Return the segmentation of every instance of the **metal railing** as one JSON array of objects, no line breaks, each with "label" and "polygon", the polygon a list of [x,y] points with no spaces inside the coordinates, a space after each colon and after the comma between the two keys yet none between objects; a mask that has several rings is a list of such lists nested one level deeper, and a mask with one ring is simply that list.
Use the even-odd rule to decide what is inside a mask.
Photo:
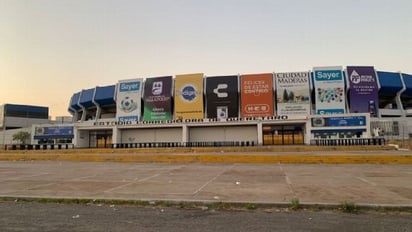
[{"label": "metal railing", "polygon": [[20,144],[13,144],[9,145],[5,145],[5,149],[8,150],[57,150],[70,149],[74,149],[74,145],[72,144],[24,144],[26,145]]},{"label": "metal railing", "polygon": [[186,143],[178,142],[158,142],[136,143],[122,143],[112,144],[112,148],[159,148],[180,147],[210,147],[241,146],[255,146],[258,144],[254,141],[216,141],[212,142],[184,142]]},{"label": "metal railing", "polygon": [[352,138],[350,139],[317,139],[311,140],[310,144],[312,145],[323,146],[354,146],[375,145],[385,145],[386,141],[384,138]]}]

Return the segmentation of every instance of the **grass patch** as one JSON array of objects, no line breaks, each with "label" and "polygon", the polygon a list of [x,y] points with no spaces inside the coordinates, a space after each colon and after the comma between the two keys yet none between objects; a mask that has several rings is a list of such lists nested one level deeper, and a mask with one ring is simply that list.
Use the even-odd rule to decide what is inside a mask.
[{"label": "grass patch", "polygon": [[300,203],[298,198],[293,198],[291,201],[291,209],[296,210],[300,208]]},{"label": "grass patch", "polygon": [[344,201],[341,206],[342,211],[346,213],[356,213],[358,212],[358,208],[355,204],[355,203],[347,201]]},{"label": "grass patch", "polygon": [[246,209],[251,210],[256,210],[257,208],[256,204],[251,203],[247,203],[245,206]]}]

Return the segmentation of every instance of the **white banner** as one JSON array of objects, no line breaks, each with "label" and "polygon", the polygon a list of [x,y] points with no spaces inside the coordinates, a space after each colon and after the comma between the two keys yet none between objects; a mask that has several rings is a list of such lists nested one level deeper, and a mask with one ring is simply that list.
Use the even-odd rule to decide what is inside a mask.
[{"label": "white banner", "polygon": [[130,80],[121,80],[117,85],[116,105],[117,105],[116,117],[118,122],[133,121],[139,121],[141,114],[141,100],[142,90],[141,92],[142,87],[143,79],[132,79]]},{"label": "white banner", "polygon": [[277,115],[310,115],[310,109],[311,107],[310,98],[309,81],[310,73],[308,72],[290,72],[286,73],[275,73],[274,76],[276,85]]},{"label": "white banner", "polygon": [[316,102],[315,100],[316,108],[316,114],[341,114],[345,113],[345,107],[346,103],[345,98],[345,94],[344,81],[343,76],[342,67],[320,67],[318,68],[313,68],[314,78],[314,87]]}]

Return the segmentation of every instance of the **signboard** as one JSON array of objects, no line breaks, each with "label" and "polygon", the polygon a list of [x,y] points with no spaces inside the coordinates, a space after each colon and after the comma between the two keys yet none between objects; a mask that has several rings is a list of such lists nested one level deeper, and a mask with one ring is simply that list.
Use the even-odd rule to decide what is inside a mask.
[{"label": "signboard", "polygon": [[206,77],[206,110],[207,118],[214,118],[223,119],[235,117],[238,117],[239,106],[238,81],[238,76],[221,76],[217,77]]},{"label": "signboard", "polygon": [[116,102],[117,108],[116,115],[117,121],[123,122],[124,121],[139,121],[141,114],[141,91],[143,79],[133,79],[131,80],[121,80],[117,85],[117,89]]},{"label": "signboard", "polygon": [[73,132],[74,134],[74,127],[72,126],[56,126],[54,127],[37,127],[35,128],[35,132],[34,139],[46,139],[51,138],[49,139],[58,138],[72,138],[74,137]]},{"label": "signboard", "polygon": [[143,102],[144,100],[144,111],[143,115],[144,117],[144,121],[151,121],[158,120],[163,121],[172,119],[172,76],[166,76],[164,77],[148,78],[145,82]]},{"label": "signboard", "polygon": [[275,73],[276,92],[277,106],[277,115],[310,115],[310,110],[311,106],[309,84],[310,72],[291,72],[289,73]]},{"label": "signboard", "polygon": [[242,75],[240,79],[241,87],[241,117],[260,117],[273,116],[274,112],[273,105],[274,107],[273,94],[273,76],[270,72],[266,74],[256,74]]},{"label": "signboard", "polygon": [[372,117],[378,117],[378,90],[377,79],[375,71],[373,66],[365,66],[361,67],[349,66],[347,68],[347,72],[350,89],[350,113],[370,113]]},{"label": "signboard", "polygon": [[366,126],[366,117],[364,116],[348,116],[346,117],[327,117],[323,118],[323,117],[316,118],[312,118],[312,127],[337,127]]},{"label": "signboard", "polygon": [[314,82],[315,96],[316,114],[341,114],[345,113],[345,99],[344,82],[343,75],[341,67],[323,67],[321,68],[314,68]]},{"label": "signboard", "polygon": [[177,75],[175,79],[175,92],[174,96],[175,106],[175,119],[200,119],[204,118],[203,103],[203,73],[194,74]]}]

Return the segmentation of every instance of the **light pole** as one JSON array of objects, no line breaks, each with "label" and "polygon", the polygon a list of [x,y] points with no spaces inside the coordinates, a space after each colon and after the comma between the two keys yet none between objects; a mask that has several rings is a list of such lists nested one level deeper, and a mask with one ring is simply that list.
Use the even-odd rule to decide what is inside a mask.
[{"label": "light pole", "polygon": [[3,134],[3,145],[5,151],[6,149],[5,141],[6,131],[6,119],[5,108],[3,105],[2,117],[3,115],[3,122],[2,126]]}]

